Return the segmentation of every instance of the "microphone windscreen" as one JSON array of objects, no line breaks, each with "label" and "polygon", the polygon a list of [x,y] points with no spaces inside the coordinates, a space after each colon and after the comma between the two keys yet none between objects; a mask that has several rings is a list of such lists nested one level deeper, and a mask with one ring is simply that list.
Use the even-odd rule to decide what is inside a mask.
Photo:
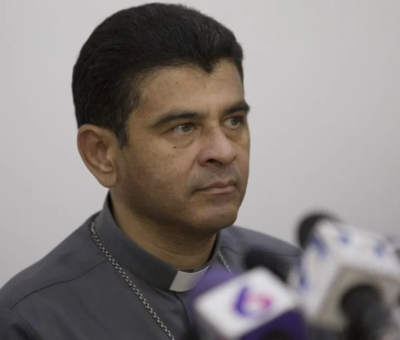
[{"label": "microphone windscreen", "polygon": [[247,254],[244,261],[246,268],[250,270],[256,267],[263,267],[269,270],[282,280],[284,282],[286,282],[288,275],[290,270],[291,264],[290,262],[285,262],[282,260],[282,256],[260,249],[251,249]]},{"label": "microphone windscreen", "polygon": [[316,213],[310,214],[303,218],[298,225],[298,242],[300,246],[304,249],[307,243],[308,238],[313,232],[318,223],[324,220],[335,222],[341,221],[333,215],[326,213]]}]

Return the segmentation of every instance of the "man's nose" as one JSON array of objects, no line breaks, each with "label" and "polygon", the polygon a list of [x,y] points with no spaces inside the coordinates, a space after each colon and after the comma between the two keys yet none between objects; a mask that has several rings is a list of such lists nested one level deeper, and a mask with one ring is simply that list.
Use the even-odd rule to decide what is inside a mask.
[{"label": "man's nose", "polygon": [[221,129],[215,129],[204,136],[201,141],[201,150],[199,156],[199,162],[202,166],[219,165],[229,165],[235,160],[237,156],[237,152],[234,145],[233,141],[229,139]]}]

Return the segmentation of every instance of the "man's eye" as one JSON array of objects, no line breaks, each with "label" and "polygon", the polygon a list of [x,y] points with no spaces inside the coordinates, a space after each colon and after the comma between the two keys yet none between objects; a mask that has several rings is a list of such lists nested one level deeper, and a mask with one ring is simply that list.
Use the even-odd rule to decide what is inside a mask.
[{"label": "man's eye", "polygon": [[185,123],[187,124],[182,124],[178,126],[177,126],[172,129],[173,133],[180,135],[184,135],[190,133],[195,128],[193,124],[191,123]]},{"label": "man's eye", "polygon": [[228,126],[235,127],[239,127],[237,126],[243,125],[244,121],[244,117],[240,116],[234,116],[236,117],[231,117],[226,120]]}]

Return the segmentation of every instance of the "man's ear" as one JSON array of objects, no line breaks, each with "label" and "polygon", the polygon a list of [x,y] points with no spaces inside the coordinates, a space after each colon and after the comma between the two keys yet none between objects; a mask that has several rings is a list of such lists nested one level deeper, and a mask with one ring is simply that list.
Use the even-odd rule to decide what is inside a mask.
[{"label": "man's ear", "polygon": [[118,142],[114,133],[107,129],[92,125],[87,124],[80,127],[78,131],[77,142],[78,149],[81,157],[89,171],[94,175],[101,185],[108,188],[115,186],[118,180],[117,172],[116,155],[118,148]]}]

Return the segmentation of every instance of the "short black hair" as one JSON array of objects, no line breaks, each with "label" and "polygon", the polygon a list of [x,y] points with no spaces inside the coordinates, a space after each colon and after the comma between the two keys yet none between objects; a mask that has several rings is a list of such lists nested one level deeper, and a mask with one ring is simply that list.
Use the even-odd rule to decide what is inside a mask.
[{"label": "short black hair", "polygon": [[234,61],[243,82],[243,52],[233,33],[220,23],[196,10],[182,5],[170,4],[152,3],[119,11],[106,19],[94,30],[83,46],[73,70],[72,89],[78,127],[88,123],[109,129],[115,133],[121,148],[128,144],[126,124],[130,114],[139,104],[140,92],[140,83],[150,72],[162,67],[190,65],[196,65],[211,73],[214,67],[221,59],[226,58]]}]

